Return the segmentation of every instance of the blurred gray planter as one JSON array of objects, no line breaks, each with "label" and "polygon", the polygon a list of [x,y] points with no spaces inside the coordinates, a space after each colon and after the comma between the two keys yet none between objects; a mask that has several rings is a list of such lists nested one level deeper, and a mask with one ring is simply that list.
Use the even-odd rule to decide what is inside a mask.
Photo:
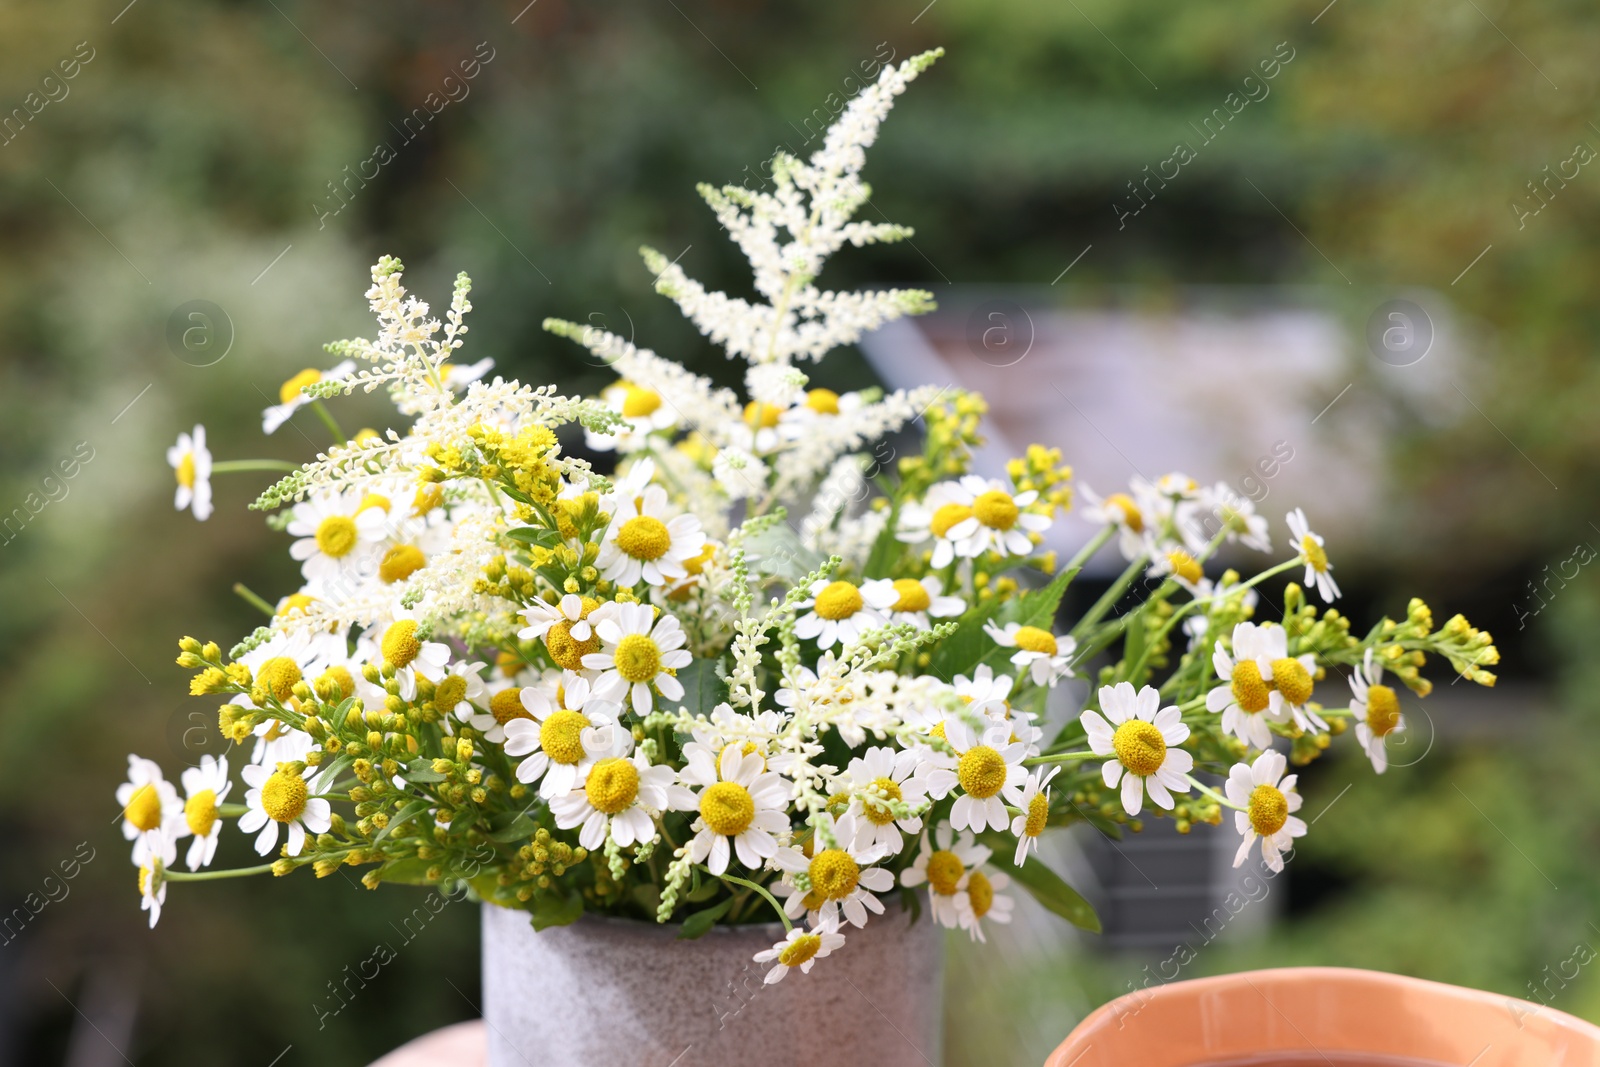
[{"label": "blurred gray planter", "polygon": [[598,1067],[610,1064],[686,1067],[814,1065],[821,1062],[873,1064],[877,1067],[937,1067],[941,1060],[943,938],[925,910],[914,924],[894,905],[863,929],[846,928],[847,944],[803,974],[796,970],[774,985],[764,985],[766,966],[750,959],[783,937],[781,924],[715,928],[697,941],[676,940],[677,927],[588,915],[569,926],[534,932],[527,913],[483,905],[483,1004],[491,1067]]}]

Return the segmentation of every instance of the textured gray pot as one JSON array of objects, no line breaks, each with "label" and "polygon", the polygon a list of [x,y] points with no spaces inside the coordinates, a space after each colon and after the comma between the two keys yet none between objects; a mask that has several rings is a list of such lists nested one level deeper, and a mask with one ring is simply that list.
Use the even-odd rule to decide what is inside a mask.
[{"label": "textured gray pot", "polygon": [[782,937],[781,924],[715,928],[697,941],[676,941],[677,927],[587,915],[572,925],[535,932],[526,913],[484,904],[482,925],[484,1009],[491,1067],[721,1067],[797,1067],[828,1063],[872,1064],[876,1067],[937,1067],[941,1062],[942,938],[925,910],[915,924],[893,905],[862,929],[846,928],[847,944],[803,974],[796,969],[775,985],[763,985],[766,966],[750,959]]}]

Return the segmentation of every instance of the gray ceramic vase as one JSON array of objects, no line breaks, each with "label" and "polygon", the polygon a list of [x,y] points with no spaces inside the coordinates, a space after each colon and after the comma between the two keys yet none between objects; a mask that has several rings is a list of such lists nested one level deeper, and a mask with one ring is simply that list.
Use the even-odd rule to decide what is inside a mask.
[{"label": "gray ceramic vase", "polygon": [[721,1067],[798,1067],[822,1062],[871,1064],[880,1067],[937,1067],[941,1062],[942,937],[925,910],[915,924],[896,906],[861,929],[846,928],[847,944],[803,975],[797,969],[775,984],[764,985],[766,965],[750,959],[783,937],[781,924],[715,928],[695,941],[676,940],[677,927],[588,915],[569,926],[534,932],[527,913],[483,905],[483,1004],[491,1067]]}]

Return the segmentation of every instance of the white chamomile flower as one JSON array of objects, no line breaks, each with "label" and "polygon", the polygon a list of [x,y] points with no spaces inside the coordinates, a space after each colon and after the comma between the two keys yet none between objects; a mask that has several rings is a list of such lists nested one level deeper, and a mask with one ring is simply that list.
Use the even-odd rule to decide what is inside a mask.
[{"label": "white chamomile flower", "polygon": [[931,486],[921,503],[910,501],[903,505],[898,521],[896,538],[904,543],[918,544],[931,539],[935,542],[929,565],[936,570],[948,566],[956,556],[957,538],[954,533],[955,529],[972,518],[972,508],[956,482],[941,482]]},{"label": "white chamomile flower", "polygon": [[765,462],[744,449],[729,445],[718,450],[713,460],[712,471],[714,478],[729,500],[736,501],[760,495],[767,487],[770,471]]},{"label": "white chamomile flower", "polygon": [[436,708],[443,715],[455,714],[464,719],[470,714],[470,704],[481,700],[487,688],[481,676],[488,664],[463,660],[458,660],[448,667],[444,675],[436,684],[433,699]]},{"label": "white chamomile flower", "polygon": [[174,504],[179,511],[191,508],[196,519],[204,522],[212,512],[212,494],[210,480],[212,457],[206,445],[205,426],[197,424],[192,434],[180,433],[174,447],[167,449],[166,460],[174,470],[177,484]]},{"label": "white chamomile flower", "polygon": [[1076,649],[1076,641],[1069,636],[1058,636],[1045,629],[1009,622],[1002,628],[991,621],[985,624],[985,630],[999,645],[1018,648],[1009,662],[1030,673],[1034,684],[1053,686],[1061,679],[1074,676],[1070,665]]},{"label": "white chamomile flower", "polygon": [[586,681],[574,675],[571,687],[562,690],[566,705],[553,701],[539,688],[527,687],[520,690],[521,703],[530,717],[513,717],[504,724],[504,752],[509,756],[529,756],[516,767],[517,780],[527,785],[539,780],[539,795],[547,800],[568,794],[598,760],[625,755],[631,747],[631,735],[616,724],[617,704],[589,698]]},{"label": "white chamomile flower", "polygon": [[1217,640],[1213,654],[1213,664],[1221,683],[1207,693],[1206,706],[1209,711],[1222,713],[1221,730],[1260,750],[1271,748],[1272,740],[1269,722],[1284,721],[1285,707],[1272,704],[1272,690],[1260,664],[1269,650],[1261,628],[1249,621],[1235,624],[1232,634],[1232,654],[1225,650],[1221,638]]},{"label": "white chamomile flower", "polygon": [[290,546],[290,556],[301,563],[302,574],[308,582],[337,591],[354,587],[365,577],[376,572],[376,546],[387,537],[388,517],[384,508],[370,504],[362,494],[354,492],[324,493],[314,495],[293,507],[286,532],[297,538]]},{"label": "white chamomile flower", "polygon": [[1218,482],[1213,486],[1201,490],[1197,500],[1180,506],[1179,529],[1191,551],[1198,551],[1219,532],[1226,531],[1225,541],[1238,541],[1257,551],[1272,552],[1269,525],[1265,517],[1256,513],[1254,501],[1237,493],[1225,482]]},{"label": "white chamomile flower", "polygon": [[602,643],[602,651],[582,656],[582,667],[601,673],[592,686],[596,696],[622,704],[630,702],[635,713],[643,717],[653,708],[652,685],[668,701],[682,700],[684,688],[670,672],[689,666],[692,654],[684,648],[686,637],[676,617],[663,611],[653,624],[653,609],[648,605],[630,602],[610,602],[595,617],[595,632]]},{"label": "white chamomile flower", "polygon": [[256,739],[249,762],[263,766],[274,766],[281,762],[303,761],[304,757],[316,747],[316,741],[305,731],[295,728],[277,718],[268,718],[257,724],[251,732]]},{"label": "white chamomile flower", "polygon": [[842,919],[859,928],[867,925],[868,913],[883,914],[884,906],[875,894],[892,890],[895,882],[893,872],[871,865],[883,857],[882,850],[861,848],[856,843],[861,835],[855,816],[847,812],[836,820],[825,813],[814,816],[813,855],[808,859],[801,849],[791,847],[778,850],[772,861],[776,867],[791,874],[805,873],[809,886],[807,893],[790,893],[784,909],[791,919],[806,914],[812,927],[835,928]]},{"label": "white chamomile flower", "polygon": [[186,833],[194,835],[185,859],[188,869],[193,871],[210,864],[214,856],[222,827],[219,806],[231,789],[226,758],[219,759],[208,754],[202,756],[199,766],[185,769],[181,776],[186,798],[183,807]]},{"label": "white chamomile flower", "polygon": [[960,927],[967,930],[974,941],[987,941],[981,925],[984,921],[1010,924],[1015,901],[1001,891],[1009,887],[1012,878],[1003,872],[988,873],[979,867],[974,867],[967,872],[958,888],[954,901]]},{"label": "white chamomile flower", "polygon": [[865,402],[859,392],[849,392],[842,395],[825,388],[814,388],[806,392],[803,401],[781,412],[777,429],[780,437],[786,441],[798,441],[840,415],[848,415],[860,410]]},{"label": "white chamomile flower", "polygon": [[816,960],[827,956],[844,944],[845,936],[827,927],[810,931],[793,927],[784,939],[778,942],[770,949],[754,954],[753,961],[759,963],[776,961],[776,965],[769,969],[764,979],[764,984],[773,984],[782,980],[791,969],[798,967],[802,973],[809,974]]},{"label": "white chamomile flower", "polygon": [[1076,489],[1084,500],[1079,513],[1089,521],[1100,525],[1116,527],[1119,549],[1126,560],[1133,561],[1148,551],[1150,526],[1144,511],[1130,494],[1117,491],[1102,498],[1085,483],[1079,482]]},{"label": "white chamomile flower", "polygon": [[656,839],[655,815],[666,810],[688,810],[693,808],[693,797],[688,790],[674,784],[674,770],[664,765],[652,766],[641,751],[630,758],[615,756],[599,760],[590,766],[567,795],[550,799],[550,809],[560,829],[580,827],[579,844],[592,851],[602,847],[608,836],[622,849]]},{"label": "white chamomile flower", "polygon": [[128,756],[128,780],[117,788],[115,796],[123,811],[122,829],[125,839],[134,843],[133,858],[135,863],[143,862],[153,839],[151,835],[182,819],[183,808],[173,784],[165,779],[159,766],[153,761],[133,755]]},{"label": "white chamomile flower", "polygon": [[1039,838],[1046,828],[1049,815],[1050,796],[1049,783],[1061,770],[1060,764],[1037,768],[1028,776],[1021,788],[1008,790],[1005,794],[1007,800],[1022,812],[1011,820],[1010,829],[1018,841],[1014,859],[1014,866],[1022,866],[1030,851],[1037,849]]},{"label": "white chamomile flower", "polygon": [[166,870],[176,862],[176,846],[172,837],[165,829],[153,831],[149,837],[147,855],[134,861],[138,864],[138,885],[141,898],[141,910],[149,912],[149,926],[152,930],[157,924],[166,899]]},{"label": "white chamomile flower", "polygon": [[1028,755],[1028,743],[1014,739],[1011,725],[1004,723],[987,725],[980,735],[963,719],[947,719],[946,739],[958,757],[955,768],[935,767],[926,771],[930,792],[941,796],[957,783],[963,791],[951,808],[950,823],[957,832],[969,827],[976,833],[988,828],[1004,830],[1010,820],[1000,793],[1009,786],[1020,787],[1028,773],[1021,763]]},{"label": "white chamomile flower", "polygon": [[1388,737],[1404,731],[1406,727],[1395,688],[1382,684],[1383,667],[1374,660],[1373,649],[1365,650],[1362,665],[1349,677],[1353,695],[1350,706],[1356,717],[1355,733],[1359,743],[1366,752],[1376,772],[1382,775],[1388,767],[1386,744]]},{"label": "white chamomile flower", "polygon": [[483,378],[494,367],[494,360],[488,356],[472,364],[462,365],[446,362],[438,367],[441,379],[446,388],[456,391],[464,390],[470,384]]},{"label": "white chamomile flower", "polygon": [[967,874],[989,860],[992,850],[975,842],[972,834],[963,832],[957,837],[946,822],[937,827],[931,840],[928,831],[923,833],[918,854],[912,864],[901,872],[900,881],[903,886],[912,887],[928,884],[930,911],[935,921],[948,928],[959,928],[962,924],[962,908],[956,897],[967,887]]},{"label": "white chamomile flower", "polygon": [[1187,776],[1195,764],[1191,754],[1175,747],[1189,738],[1190,728],[1181,722],[1181,713],[1175,705],[1160,709],[1160,693],[1148,685],[1136,692],[1129,681],[1098,690],[1102,714],[1086,709],[1080,716],[1092,753],[1114,757],[1102,766],[1102,776],[1107,788],[1117,788],[1120,781],[1122,805],[1129,816],[1139,815],[1146,792],[1159,807],[1170,810],[1175,806],[1171,792],[1190,792]]},{"label": "white chamomile flower", "polygon": [[999,722],[1008,719],[1011,709],[1008,699],[1014,685],[1014,679],[1008,675],[995,675],[987,664],[980,664],[975,670],[972,679],[958,673],[953,680],[952,687],[965,706],[965,710]]},{"label": "white chamomile flower", "polygon": [[1171,578],[1194,596],[1200,596],[1201,584],[1204,580],[1204,570],[1199,560],[1184,547],[1170,545],[1166,551],[1156,558],[1145,574],[1151,578]]},{"label": "white chamomile flower", "polygon": [[967,517],[948,530],[948,537],[954,542],[956,555],[969,558],[991,551],[1001,556],[1026,556],[1032,553],[1035,544],[1028,534],[1041,534],[1051,526],[1050,516],[1026,510],[1038,500],[1039,492],[1031,490],[1018,494],[1011,493],[1001,481],[968,474],[960,479],[952,495],[953,501],[970,509]]},{"label": "white chamomile flower", "polygon": [[637,451],[644,445],[649,434],[674,428],[678,422],[677,413],[656,391],[624,380],[614,383],[602,391],[601,398],[611,409],[622,416],[624,424],[613,433],[605,434],[586,431],[586,440],[589,448],[599,451],[621,450],[625,452]]},{"label": "white chamomile flower", "polygon": [[726,871],[731,854],[736,854],[742,866],[755,871],[780,848],[776,836],[789,831],[788,804],[791,786],[783,776],[765,769],[765,761],[758,752],[745,753],[739,746],[728,746],[714,762],[708,750],[697,750],[680,773],[684,785],[701,787],[688,806],[700,813],[691,828],[696,834],[689,844],[689,854],[694,863],[704,863],[713,874],[720,875]]},{"label": "white chamomile flower", "polygon": [[1311,531],[1302,509],[1297,508],[1285,516],[1293,544],[1306,567],[1303,584],[1316,587],[1324,603],[1330,603],[1341,595],[1339,588],[1331,573],[1333,566],[1328,560],[1322,536]]},{"label": "white chamomile flower", "polygon": [[1297,775],[1283,776],[1287,764],[1284,754],[1268,750],[1259,755],[1250,766],[1240,762],[1231,768],[1226,784],[1226,795],[1232,804],[1241,809],[1235,813],[1236,828],[1243,836],[1243,841],[1235,856],[1234,867],[1241,866],[1256,838],[1261,838],[1263,857],[1272,871],[1281,872],[1284,866],[1282,854],[1293,849],[1293,839],[1307,834],[1307,824],[1293,813],[1301,807],[1302,798],[1295,790]]},{"label": "white chamomile flower", "polygon": [[247,834],[260,831],[255,842],[256,852],[265,857],[277,847],[280,824],[287,829],[287,856],[298,856],[303,849],[307,832],[318,834],[327,832],[331,824],[331,806],[325,798],[313,795],[317,782],[315,777],[309,782],[286,763],[273,770],[253,764],[241,769],[241,776],[249,787],[245,796],[247,811],[238,821],[239,829]]},{"label": "white chamomile flower", "polygon": [[916,835],[922,828],[921,816],[911,815],[897,818],[887,803],[903,803],[914,808],[927,804],[927,788],[925,782],[915,776],[919,763],[918,753],[881,746],[867,749],[864,754],[851,760],[845,774],[851,798],[849,812],[855,815],[858,832],[854,843],[860,848],[894,854],[900,852],[903,842],[901,831]]},{"label": "white chamomile flower", "polygon": [[597,650],[599,645],[588,617],[601,606],[598,600],[573,594],[565,594],[554,605],[539,600],[521,611],[530,625],[520,630],[518,636],[525,640],[542,639],[553,661],[559,666],[569,671],[583,671],[582,657]]},{"label": "white chamomile flower", "polygon": [[945,595],[940,581],[935,575],[928,575],[919,580],[906,578],[880,581],[888,583],[897,598],[884,609],[890,624],[911,624],[923,629],[931,628],[930,619],[944,619],[959,616],[967,609],[963,598]]},{"label": "white chamomile flower", "polygon": [[885,612],[899,599],[892,582],[882,580],[859,586],[851,582],[841,580],[829,582],[819,580],[812,585],[810,598],[800,603],[800,609],[811,608],[796,618],[795,635],[803,639],[816,639],[819,650],[827,650],[837,643],[848,646],[858,640],[863,633],[885,625]]},{"label": "white chamomile flower", "polygon": [[[612,520],[604,536],[596,563],[604,579],[625,587],[635,586],[642,580],[651,586],[659,586],[688,577],[685,562],[696,557],[703,551],[706,538],[699,519],[688,513],[670,517],[666,490],[658,485],[647,485],[637,496],[617,494],[611,504]],[[653,472],[653,461],[643,459],[634,470]]]},{"label": "white chamomile flower", "polygon": [[312,368],[304,369],[283,383],[279,392],[280,403],[263,410],[263,432],[269,435],[273,433],[301,407],[311,403],[313,398],[303,393],[303,388],[321,381],[336,381],[349,377],[357,368],[352,360],[343,360],[325,373]]},{"label": "white chamomile flower", "polygon": [[1329,727],[1308,704],[1313,692],[1317,667],[1314,654],[1307,653],[1291,658],[1287,650],[1287,633],[1280,625],[1264,624],[1257,628],[1258,653],[1257,663],[1264,680],[1271,684],[1270,707],[1275,719],[1281,721],[1291,717],[1302,730],[1326,732]]},{"label": "white chamomile flower", "polygon": [[379,642],[379,651],[386,662],[395,669],[395,677],[399,685],[400,696],[409,701],[416,697],[416,681],[419,671],[424,678],[444,677],[450,663],[450,648],[443,643],[426,640],[419,636],[421,629],[419,621],[408,609],[396,613],[394,621],[387,626]]}]

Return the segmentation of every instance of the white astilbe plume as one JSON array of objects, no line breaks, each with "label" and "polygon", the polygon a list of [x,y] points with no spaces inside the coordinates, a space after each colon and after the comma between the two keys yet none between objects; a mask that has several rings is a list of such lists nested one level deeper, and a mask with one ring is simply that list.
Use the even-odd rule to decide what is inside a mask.
[{"label": "white astilbe plume", "polygon": [[801,541],[808,548],[818,552],[826,535],[840,516],[849,512],[852,504],[865,499],[870,494],[863,474],[868,459],[860,455],[848,455],[837,460],[818,488],[813,500],[810,514],[803,520],[801,528]]}]

